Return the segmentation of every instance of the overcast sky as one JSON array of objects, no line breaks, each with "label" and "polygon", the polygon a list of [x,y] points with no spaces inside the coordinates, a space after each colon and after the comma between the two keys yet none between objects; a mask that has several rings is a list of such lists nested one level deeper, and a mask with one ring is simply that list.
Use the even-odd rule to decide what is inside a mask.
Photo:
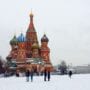
[{"label": "overcast sky", "polygon": [[44,31],[49,39],[49,46],[51,50],[51,56],[50,54],[51,62],[55,65],[61,62],[61,60],[65,60],[67,63],[68,64],[79,65],[90,64],[90,0],[0,0],[0,55],[4,58],[9,54],[10,48],[9,42],[15,33],[16,33],[17,37],[22,31],[25,34],[27,30],[29,23],[29,15],[31,10],[31,8],[34,15],[34,22],[35,28],[37,32],[39,41],[40,43],[40,39],[43,35],[44,33]]}]

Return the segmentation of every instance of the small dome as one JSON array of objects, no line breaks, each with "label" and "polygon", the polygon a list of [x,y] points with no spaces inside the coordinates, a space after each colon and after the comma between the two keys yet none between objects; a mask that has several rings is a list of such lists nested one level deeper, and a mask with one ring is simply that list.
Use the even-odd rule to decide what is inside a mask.
[{"label": "small dome", "polygon": [[36,43],[33,43],[32,48],[33,49],[38,49],[39,47],[40,46]]},{"label": "small dome", "polygon": [[11,45],[15,45],[19,42],[18,41],[15,35],[14,36],[10,42]]},{"label": "small dome", "polygon": [[49,40],[46,35],[45,33],[44,35],[41,39],[41,42],[48,42]]},{"label": "small dome", "polygon": [[26,40],[26,39],[22,33],[21,33],[19,37],[18,38],[18,42],[25,42]]}]

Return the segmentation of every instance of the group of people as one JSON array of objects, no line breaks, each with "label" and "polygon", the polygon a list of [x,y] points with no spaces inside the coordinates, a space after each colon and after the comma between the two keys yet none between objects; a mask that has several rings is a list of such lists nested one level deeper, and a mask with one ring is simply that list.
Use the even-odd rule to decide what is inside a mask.
[{"label": "group of people", "polygon": [[[29,82],[29,77],[31,79],[31,83],[33,81],[33,77],[34,73],[33,69],[29,70],[26,70],[25,74],[26,78],[26,81]],[[48,69],[44,69],[43,73],[44,77],[44,81],[50,81],[50,75],[51,77],[50,73],[50,70]],[[69,71],[68,74],[71,79],[72,73],[72,71]],[[17,70],[16,76],[19,77],[19,72]]]},{"label": "group of people", "polygon": [[[26,70],[26,74],[25,72],[26,76],[26,81],[29,82],[29,78],[30,78],[32,83],[33,79],[34,71],[32,70]],[[46,80],[50,81],[50,70],[46,70],[46,68],[43,72],[44,77],[44,81],[48,81]]]}]

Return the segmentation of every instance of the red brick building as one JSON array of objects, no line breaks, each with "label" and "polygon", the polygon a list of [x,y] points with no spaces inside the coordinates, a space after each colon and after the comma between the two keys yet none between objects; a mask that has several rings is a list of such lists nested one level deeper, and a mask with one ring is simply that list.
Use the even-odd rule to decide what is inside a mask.
[{"label": "red brick building", "polygon": [[43,71],[46,68],[50,68],[51,71],[52,69],[52,65],[50,61],[50,50],[48,46],[49,39],[48,38],[45,33],[41,39],[41,47],[39,44],[36,30],[35,29],[33,21],[33,15],[31,12],[30,17],[30,22],[28,28],[26,32],[26,33],[25,37],[22,32],[19,37],[14,36],[10,42],[11,48],[11,50],[8,56],[7,55],[7,60],[11,62],[12,63],[10,67],[13,67],[14,64],[16,66],[16,70],[24,70],[33,68],[35,72]]}]

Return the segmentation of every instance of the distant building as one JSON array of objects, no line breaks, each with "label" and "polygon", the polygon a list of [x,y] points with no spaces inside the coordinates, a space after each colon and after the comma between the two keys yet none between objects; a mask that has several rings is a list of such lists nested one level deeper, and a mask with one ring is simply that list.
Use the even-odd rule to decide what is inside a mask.
[{"label": "distant building", "polygon": [[71,71],[76,74],[81,74],[90,73],[90,65],[83,65],[81,66],[69,66],[67,70],[67,71]]},{"label": "distant building", "polygon": [[90,73],[90,65],[84,65],[82,66],[77,66],[73,67],[74,72],[78,74],[80,74],[83,73],[81,74]]},{"label": "distant building", "polygon": [[15,37],[17,36],[15,34],[14,36],[11,40],[10,42],[11,48],[11,50],[8,56],[7,57],[7,58],[10,68],[15,68],[17,70],[24,71],[24,70],[33,68],[35,72],[43,71],[45,69],[43,68],[49,67],[52,71],[52,65],[50,61],[50,50],[48,46],[49,39],[48,38],[45,33],[41,39],[41,47],[39,44],[36,30],[35,29],[33,21],[33,15],[31,12],[30,17],[30,23],[26,32],[26,36],[22,35],[24,34],[22,32],[19,37]]},{"label": "distant building", "polygon": [[[81,66],[68,66],[67,69],[67,73],[70,71],[72,71],[72,73],[77,74],[86,74],[90,73],[90,65],[83,65]],[[60,74],[61,73],[58,67],[58,65],[53,67],[55,71],[55,74]]]}]

